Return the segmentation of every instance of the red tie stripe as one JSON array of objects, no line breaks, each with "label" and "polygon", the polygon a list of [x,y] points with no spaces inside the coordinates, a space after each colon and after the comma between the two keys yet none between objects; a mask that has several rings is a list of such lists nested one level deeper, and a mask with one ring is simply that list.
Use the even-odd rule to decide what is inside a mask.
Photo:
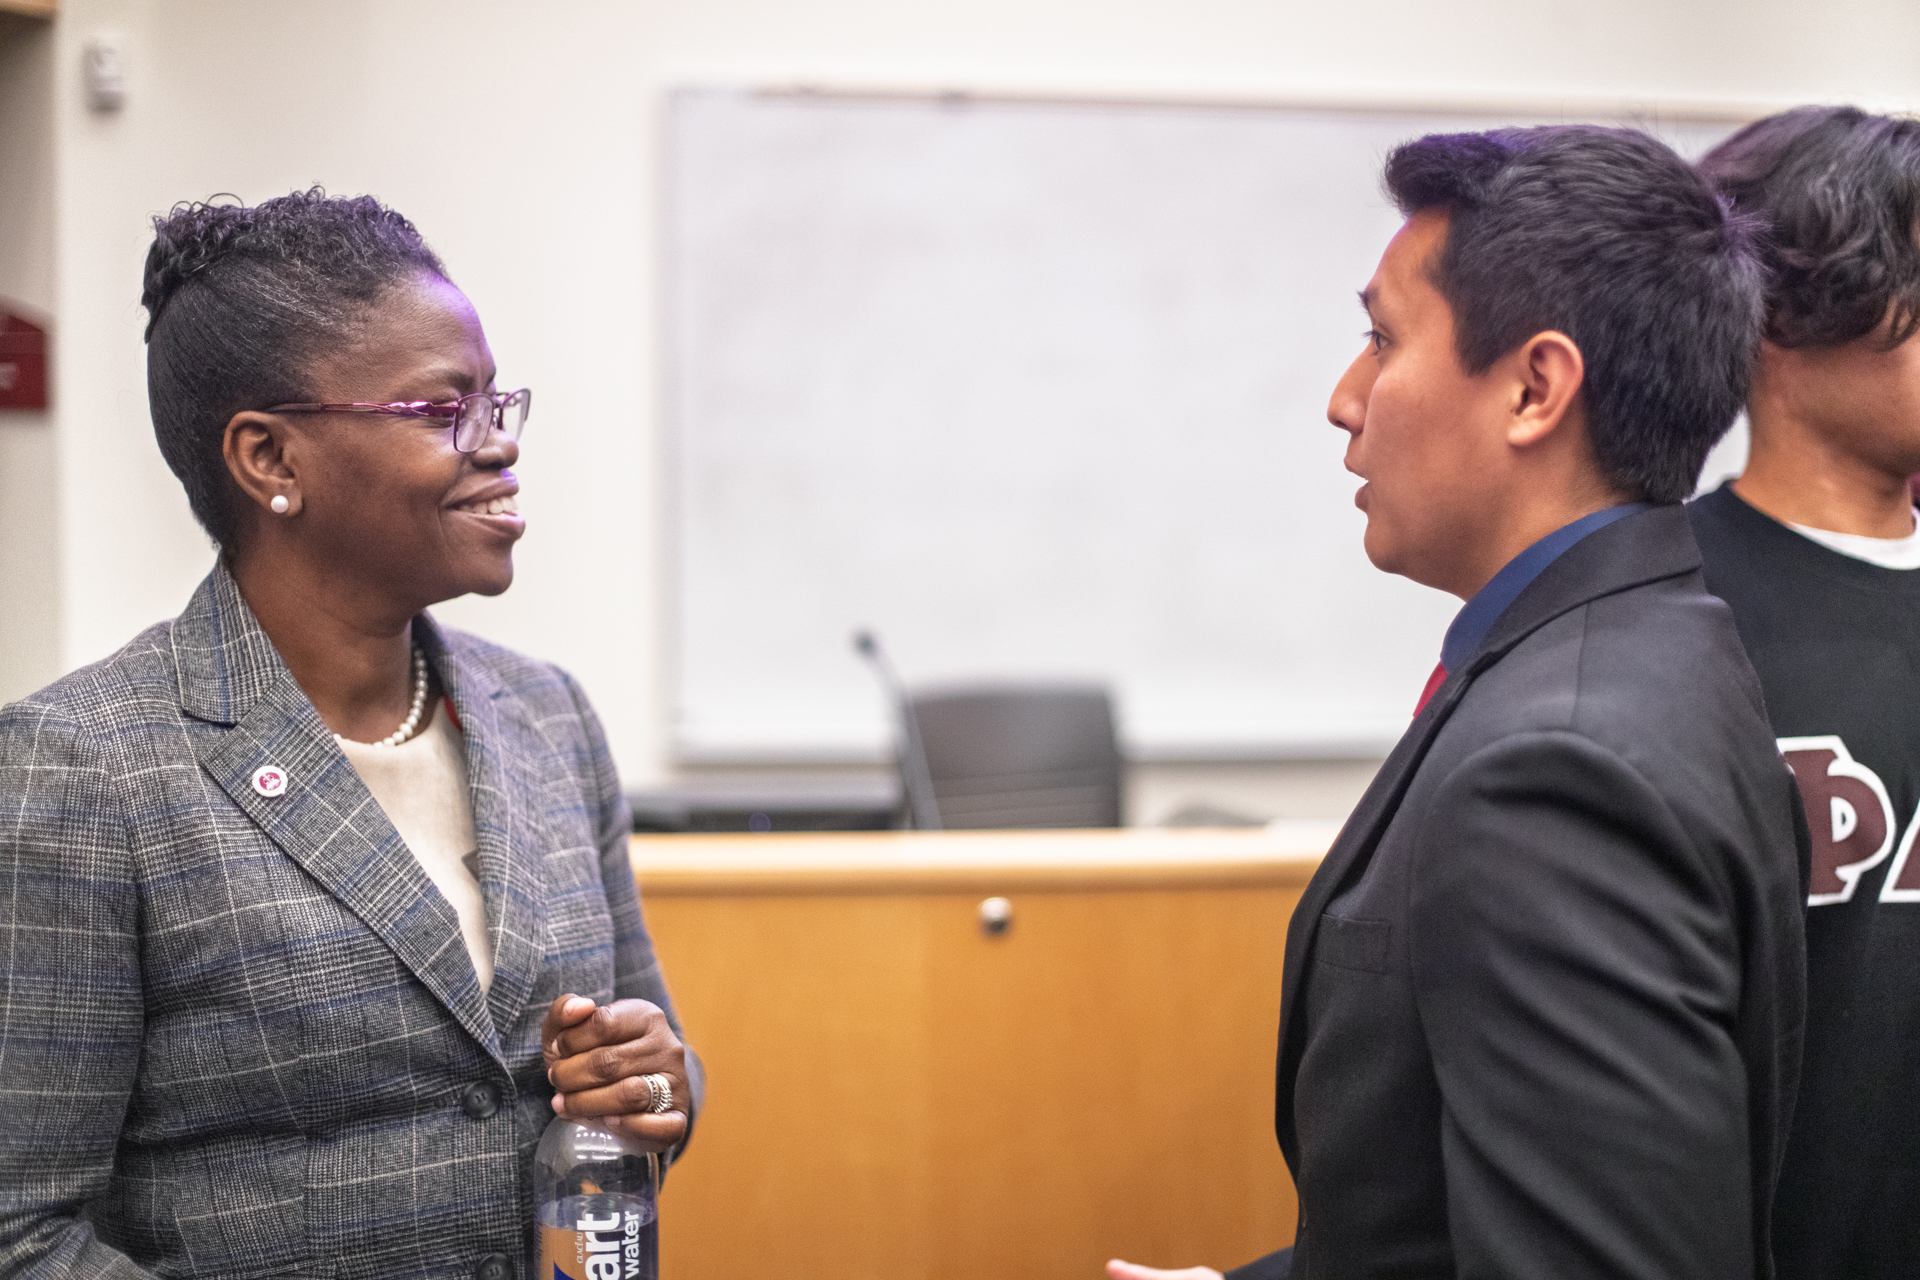
[{"label": "red tie stripe", "polygon": [[1415,718],[1423,711],[1429,702],[1445,682],[1448,673],[1443,663],[1437,663],[1426,684],[1413,714]]}]

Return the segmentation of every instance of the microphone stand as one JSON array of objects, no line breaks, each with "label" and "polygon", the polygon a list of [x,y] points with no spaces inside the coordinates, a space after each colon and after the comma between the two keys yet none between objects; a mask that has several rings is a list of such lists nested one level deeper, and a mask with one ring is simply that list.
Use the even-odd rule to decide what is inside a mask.
[{"label": "microphone stand", "polygon": [[853,635],[855,651],[867,661],[896,710],[902,736],[898,765],[912,827],[922,830],[940,830],[942,826],[928,763],[915,711],[895,672],[872,632],[863,629]]}]

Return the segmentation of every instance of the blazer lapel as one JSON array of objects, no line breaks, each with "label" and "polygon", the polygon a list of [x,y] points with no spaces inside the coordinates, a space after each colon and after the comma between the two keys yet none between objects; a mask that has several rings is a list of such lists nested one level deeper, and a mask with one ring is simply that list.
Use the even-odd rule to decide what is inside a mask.
[{"label": "blazer lapel", "polygon": [[1289,926],[1283,974],[1283,1027],[1287,1010],[1291,1008],[1318,919],[1328,903],[1363,869],[1395,813],[1434,736],[1451,711],[1467,681],[1449,678],[1395,746],[1313,875],[1297,906]]},{"label": "blazer lapel", "polygon": [[[497,1035],[453,911],[400,838],[286,668],[221,564],[210,574],[172,630],[182,709],[209,727],[192,735],[197,760],[218,786],[274,843],[377,935],[492,1057],[501,1057]],[[262,768],[279,772],[280,782],[259,778]]]},{"label": "blazer lapel", "polygon": [[545,910],[542,889],[547,838],[540,791],[544,768],[526,748],[545,742],[537,727],[526,721],[517,702],[489,671],[454,652],[431,618],[423,615],[415,624],[415,634],[432,660],[454,706],[464,738],[482,891],[486,903],[495,970],[486,1001],[492,1025],[508,1036],[517,1025],[544,963]]},{"label": "blazer lapel", "polygon": [[1433,740],[1482,666],[1476,664],[1457,676],[1452,673],[1395,746],[1311,878],[1291,918],[1285,943],[1276,1094],[1275,1129],[1281,1148],[1297,1178],[1299,1167],[1292,1122],[1294,1081],[1302,1037],[1296,1034],[1300,987],[1319,920],[1331,900],[1363,871],[1396,813]]},{"label": "blazer lapel", "polygon": [[1302,1045],[1298,1030],[1298,997],[1319,919],[1332,899],[1364,872],[1435,738],[1474,681],[1532,633],[1563,613],[1604,596],[1698,569],[1701,560],[1682,506],[1663,506],[1616,521],[1578,541],[1543,571],[1498,619],[1463,671],[1452,672],[1396,745],[1307,886],[1291,918],[1285,949],[1274,1126],[1285,1156],[1298,1174],[1292,1119],[1293,1082]]}]

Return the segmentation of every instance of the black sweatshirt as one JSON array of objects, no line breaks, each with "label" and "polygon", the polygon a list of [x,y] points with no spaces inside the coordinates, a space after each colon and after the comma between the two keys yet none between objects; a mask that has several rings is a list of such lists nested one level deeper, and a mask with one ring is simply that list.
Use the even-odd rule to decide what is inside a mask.
[{"label": "black sweatshirt", "polygon": [[1831,550],[1753,509],[1725,485],[1689,507],[1709,589],[1728,603],[1764,690],[1771,722],[1802,792],[1813,839],[1813,878],[1808,911],[1808,1019],[1801,1087],[1776,1202],[1775,1241],[1780,1280],[1873,1280],[1920,1276],[1920,853],[1909,859],[1920,817],[1920,570],[1890,570]]}]

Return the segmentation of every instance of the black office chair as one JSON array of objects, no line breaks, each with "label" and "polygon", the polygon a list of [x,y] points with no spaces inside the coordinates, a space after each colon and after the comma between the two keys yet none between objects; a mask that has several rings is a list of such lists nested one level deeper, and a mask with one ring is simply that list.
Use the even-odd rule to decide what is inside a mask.
[{"label": "black office chair", "polygon": [[942,828],[953,829],[1118,827],[1122,811],[1122,765],[1108,690],[1088,683],[1035,685],[949,686],[910,694]]}]

